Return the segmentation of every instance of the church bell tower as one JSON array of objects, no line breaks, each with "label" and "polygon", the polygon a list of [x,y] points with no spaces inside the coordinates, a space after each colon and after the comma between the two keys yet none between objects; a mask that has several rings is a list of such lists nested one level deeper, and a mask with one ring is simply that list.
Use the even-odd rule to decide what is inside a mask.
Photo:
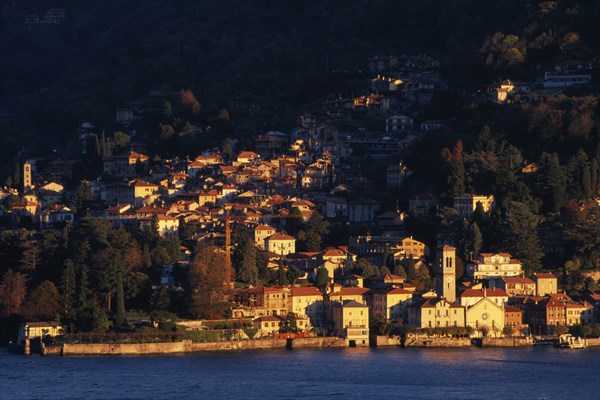
[{"label": "church bell tower", "polygon": [[436,260],[436,290],[438,297],[444,298],[451,303],[456,300],[456,248],[446,245],[437,249]]}]

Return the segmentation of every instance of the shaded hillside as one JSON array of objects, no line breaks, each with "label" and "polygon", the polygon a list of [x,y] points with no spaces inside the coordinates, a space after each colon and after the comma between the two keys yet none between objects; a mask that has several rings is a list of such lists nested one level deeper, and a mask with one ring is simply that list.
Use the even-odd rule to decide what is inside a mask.
[{"label": "shaded hillside", "polygon": [[[6,177],[14,166],[16,151],[25,147],[24,156],[32,156],[51,145],[59,151],[74,134],[78,123],[88,119],[109,130],[116,109],[154,89],[176,94],[181,88],[191,88],[202,103],[204,118],[215,118],[224,102],[232,98],[259,99],[270,111],[257,126],[286,128],[306,103],[332,92],[359,89],[361,76],[355,72],[364,69],[368,58],[377,54],[428,53],[441,59],[446,77],[456,85],[478,86],[509,72],[518,77],[527,77],[541,65],[572,56],[593,57],[598,54],[594,38],[600,37],[597,21],[600,7],[592,2],[577,1],[547,2],[498,1],[482,3],[474,0],[443,2],[434,0],[402,2],[378,1],[205,1],[113,0],[77,2],[66,0],[3,1],[0,45],[4,56],[0,72],[3,84],[0,93],[3,119],[0,127],[4,141],[1,174]],[[64,9],[67,17],[59,24],[24,24],[27,14],[42,13],[53,6]],[[497,32],[516,35],[516,40],[493,36]],[[354,71],[347,76],[331,75],[334,70]]]}]

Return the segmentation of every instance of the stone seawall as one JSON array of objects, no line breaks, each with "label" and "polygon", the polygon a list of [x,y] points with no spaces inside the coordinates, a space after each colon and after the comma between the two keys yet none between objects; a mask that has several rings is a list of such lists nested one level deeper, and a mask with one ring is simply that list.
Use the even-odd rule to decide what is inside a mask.
[{"label": "stone seawall", "polygon": [[[255,349],[283,349],[289,346],[287,339],[275,339],[273,340],[251,340],[208,342],[194,342],[190,341],[157,343],[117,344],[64,344],[62,348],[62,355],[124,355],[157,354],[185,353],[189,352],[212,351],[248,350]],[[308,338],[298,338],[291,340],[289,347],[294,348],[323,347],[346,347],[347,343],[345,339],[341,339],[332,337],[310,337]],[[51,353],[55,355],[61,354],[56,350]]]},{"label": "stone seawall", "polygon": [[408,335],[405,343],[405,347],[471,347],[471,338],[434,338],[423,336],[418,336]]},{"label": "stone seawall", "polygon": [[513,338],[507,337],[509,338],[486,338],[482,340],[482,347],[525,347],[533,345],[533,341],[525,337],[517,337]]}]

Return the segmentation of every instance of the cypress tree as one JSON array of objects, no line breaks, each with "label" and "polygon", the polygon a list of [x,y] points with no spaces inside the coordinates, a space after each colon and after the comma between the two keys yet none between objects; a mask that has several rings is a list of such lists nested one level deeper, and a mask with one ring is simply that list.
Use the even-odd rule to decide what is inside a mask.
[{"label": "cypress tree", "polygon": [[62,306],[62,311],[64,318],[69,319],[73,318],[75,313],[74,313],[76,302],[76,280],[75,267],[73,262],[70,258],[65,261],[65,268],[63,271],[61,278]]},{"label": "cypress tree", "polygon": [[583,167],[582,178],[582,183],[583,197],[584,199],[588,199],[591,197],[592,193],[592,187],[591,178],[590,167],[586,165]]},{"label": "cypress tree", "polygon": [[599,189],[598,175],[599,171],[598,162],[596,158],[592,159],[590,175],[590,179],[592,194],[593,195],[598,193]]},{"label": "cypress tree", "polygon": [[123,276],[122,278],[123,273],[121,265],[117,265],[118,271],[117,269],[116,288],[116,300],[117,304],[116,317],[116,324],[119,328],[124,325],[126,318],[126,313],[124,301],[125,300],[123,284]]}]

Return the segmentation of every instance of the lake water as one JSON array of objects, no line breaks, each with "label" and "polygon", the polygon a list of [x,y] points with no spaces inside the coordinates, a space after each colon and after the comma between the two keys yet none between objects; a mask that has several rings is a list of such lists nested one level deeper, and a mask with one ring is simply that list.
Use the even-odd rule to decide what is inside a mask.
[{"label": "lake water", "polygon": [[273,350],[199,353],[163,356],[111,357],[49,357],[12,355],[0,349],[0,399],[256,399],[368,399],[375,398],[446,399],[600,399],[600,349],[576,350],[556,349],[544,346],[526,349],[401,349],[397,348],[377,349],[362,348]]}]

